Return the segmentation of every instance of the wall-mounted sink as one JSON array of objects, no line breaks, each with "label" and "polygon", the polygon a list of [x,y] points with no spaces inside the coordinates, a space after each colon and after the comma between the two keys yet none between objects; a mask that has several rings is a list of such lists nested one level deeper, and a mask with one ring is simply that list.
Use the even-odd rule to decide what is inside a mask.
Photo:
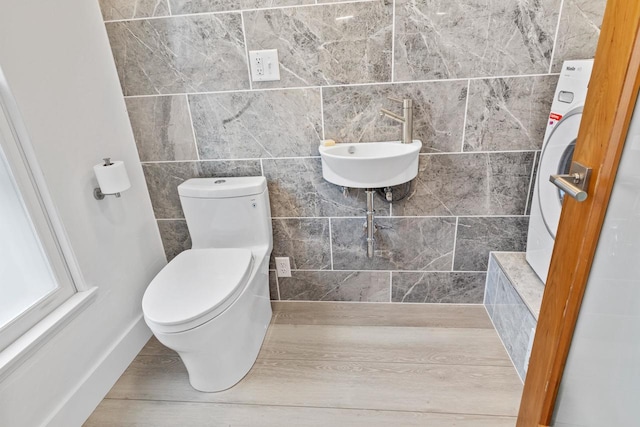
[{"label": "wall-mounted sink", "polygon": [[379,188],[388,187],[405,183],[416,177],[418,170],[419,153],[423,143],[417,139],[409,144],[404,144],[398,141],[363,143],[341,143],[330,146],[320,146],[319,150],[322,160],[323,179],[337,185],[353,188]]}]

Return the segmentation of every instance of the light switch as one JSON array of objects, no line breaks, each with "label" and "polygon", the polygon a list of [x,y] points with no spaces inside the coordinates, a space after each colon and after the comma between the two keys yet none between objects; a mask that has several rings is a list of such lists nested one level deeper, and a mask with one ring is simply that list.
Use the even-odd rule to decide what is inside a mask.
[{"label": "light switch", "polygon": [[252,81],[271,81],[280,80],[278,53],[277,49],[270,49],[268,50],[249,51],[249,55],[251,70]]}]

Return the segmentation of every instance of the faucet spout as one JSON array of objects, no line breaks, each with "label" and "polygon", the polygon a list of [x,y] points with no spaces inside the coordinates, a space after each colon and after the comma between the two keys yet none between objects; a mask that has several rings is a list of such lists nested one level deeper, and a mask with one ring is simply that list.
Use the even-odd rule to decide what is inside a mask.
[{"label": "faucet spout", "polygon": [[406,99],[402,100],[393,98],[388,98],[393,101],[402,103],[403,107],[403,115],[401,116],[390,111],[386,109],[380,109],[380,115],[388,117],[402,124],[403,125],[402,140],[403,143],[412,143],[413,137],[413,104],[411,99]]},{"label": "faucet spout", "polygon": [[380,116],[386,116],[398,122],[402,123],[406,122],[405,121],[404,117],[398,115],[386,109],[381,109],[380,112]]}]

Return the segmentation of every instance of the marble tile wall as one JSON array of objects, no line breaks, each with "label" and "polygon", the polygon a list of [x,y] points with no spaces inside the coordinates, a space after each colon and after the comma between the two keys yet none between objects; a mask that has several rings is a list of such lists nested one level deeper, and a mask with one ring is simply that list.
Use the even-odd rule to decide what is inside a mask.
[{"label": "marble tile wall", "polygon": [[[353,1],[315,0],[99,0],[167,257],[171,259],[191,244],[176,188],[184,180],[192,177],[265,175],[269,183],[275,256],[289,256],[293,270],[291,279],[269,275],[272,299],[292,300],[421,303],[482,303],[489,251],[522,251],[525,247],[530,189],[561,61],[593,55],[605,0],[507,0],[499,3],[480,0],[375,0]],[[400,139],[401,127],[377,115],[380,108],[397,108],[387,97],[414,99],[414,136],[423,141],[419,173],[410,188],[395,188],[395,196],[405,193],[406,198],[389,203],[376,195],[377,241],[375,259],[366,259],[363,225],[366,205],[363,191],[342,189],[323,180],[317,147],[322,139],[363,142]],[[281,80],[272,82],[251,82],[247,56],[249,50],[278,48]]]}]

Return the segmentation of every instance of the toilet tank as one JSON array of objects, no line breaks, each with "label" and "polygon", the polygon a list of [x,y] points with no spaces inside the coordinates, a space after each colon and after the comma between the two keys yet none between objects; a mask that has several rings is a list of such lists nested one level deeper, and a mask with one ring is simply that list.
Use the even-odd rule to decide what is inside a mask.
[{"label": "toilet tank", "polygon": [[178,192],[194,249],[203,248],[246,248],[258,246],[267,246],[271,250],[273,241],[268,191],[265,177],[236,177],[232,178],[201,178],[189,179],[178,186]]}]

